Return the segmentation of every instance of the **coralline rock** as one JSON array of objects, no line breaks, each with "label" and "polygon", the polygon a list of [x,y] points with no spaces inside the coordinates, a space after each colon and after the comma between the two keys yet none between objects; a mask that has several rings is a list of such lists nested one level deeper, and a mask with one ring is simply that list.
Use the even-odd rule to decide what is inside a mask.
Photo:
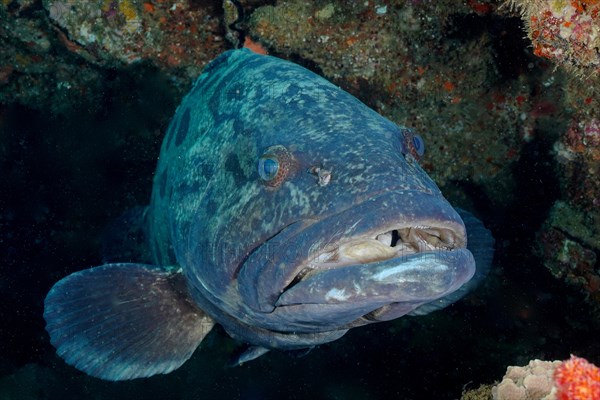
[{"label": "coralline rock", "polygon": [[595,309],[600,309],[600,273],[597,260],[600,253],[600,131],[600,57],[592,46],[600,45],[600,1],[518,1],[510,1],[519,6],[528,29],[534,52],[538,55],[549,59],[572,75],[559,84],[564,95],[559,106],[562,112],[558,119],[567,122],[558,132],[558,137],[553,147],[553,156],[556,161],[555,174],[561,190],[561,197],[554,205],[546,221],[538,233],[538,252],[544,264],[555,277],[580,290]]},{"label": "coralline rock", "polygon": [[[555,203],[546,221],[538,234],[538,253],[542,258],[544,264],[555,277],[580,290],[586,299],[595,309],[600,310],[600,271],[598,267],[598,254],[600,254],[600,160],[600,121],[597,109],[582,104],[574,116],[570,125],[562,134],[554,146],[554,152],[557,163],[557,174],[563,195],[561,199]],[[571,91],[570,97],[572,104],[576,97]],[[595,97],[589,97],[588,103],[597,101]]]},{"label": "coralline rock", "polygon": [[115,65],[115,61],[127,64],[141,60],[149,60],[164,68],[185,68],[189,78],[195,78],[206,63],[224,50],[224,46],[219,17],[221,10],[212,4],[201,6],[190,0],[147,1],[135,0],[94,0],[84,1],[62,0],[44,0],[43,2],[51,20],[67,32],[69,42],[73,50],[89,61],[105,65]]},{"label": "coralline rock", "polygon": [[559,163],[560,175],[562,179],[564,192],[570,202],[587,211],[592,212],[600,206],[600,119],[593,118],[588,120],[582,119],[578,121],[576,117],[555,147],[556,155]]},{"label": "coralline rock", "polygon": [[55,113],[61,113],[72,108],[72,98],[81,99],[80,105],[99,103],[99,84],[101,75],[97,69],[76,60],[56,50],[60,45],[55,33],[47,22],[42,10],[37,10],[32,1],[10,2],[2,1],[0,5],[0,73],[0,104],[20,103],[35,109],[45,109]]},{"label": "coralline rock", "polygon": [[[491,388],[491,399],[496,400],[596,400],[600,394],[600,369],[585,359],[571,355],[570,360],[560,361],[553,361],[531,360],[527,366],[509,366],[506,373],[501,382]],[[490,399],[487,389],[487,385],[483,385],[480,389],[463,394],[462,400],[473,399]],[[482,394],[475,398],[477,392]]]},{"label": "coralline rock", "polygon": [[518,7],[521,11],[528,35],[533,44],[534,53],[539,56],[547,58],[577,75],[581,77],[593,76],[598,77],[600,70],[600,55],[597,50],[600,46],[600,3],[596,0],[511,0],[507,2]]},{"label": "coralline rock", "polygon": [[492,396],[494,400],[556,400],[556,389],[554,385],[553,377],[554,371],[561,361],[553,361],[531,360],[528,365],[523,367],[517,366],[509,366],[505,375],[501,382],[492,388]]},{"label": "coralline rock", "polygon": [[564,281],[568,284],[578,288],[593,307],[600,310],[600,274],[597,268],[598,263],[597,254],[600,250],[600,214],[596,212],[586,212],[562,201],[557,201],[554,206],[538,237],[539,243],[539,252],[545,265],[555,277]]},{"label": "coralline rock", "polygon": [[[74,108],[94,108],[102,102],[106,87],[118,72],[135,74],[135,67],[156,65],[170,79],[173,86],[181,95],[186,92],[205,64],[226,49],[220,24],[221,10],[217,2],[202,5],[190,0],[140,1],[136,0],[104,1],[46,0],[42,2],[30,0],[1,0],[0,6],[0,104],[20,103],[34,109],[43,109],[59,115]],[[132,67],[127,67],[137,61],[144,61]]]}]

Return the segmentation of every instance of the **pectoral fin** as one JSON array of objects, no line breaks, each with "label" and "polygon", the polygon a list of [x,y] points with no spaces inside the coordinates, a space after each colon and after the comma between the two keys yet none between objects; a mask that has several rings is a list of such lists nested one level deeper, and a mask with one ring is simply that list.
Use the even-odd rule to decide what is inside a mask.
[{"label": "pectoral fin", "polygon": [[233,357],[228,361],[227,366],[230,367],[235,367],[240,366],[247,362],[251,361],[269,352],[269,349],[259,346],[248,346],[243,352]]},{"label": "pectoral fin", "polygon": [[167,373],[179,367],[187,360],[214,325],[213,320],[197,307],[188,294],[185,281],[181,273],[176,271],[166,271],[152,266],[137,264],[108,264],[72,274],[55,284],[46,297],[44,316],[51,341],[60,356],[69,364],[95,377],[110,380],[124,380]]}]

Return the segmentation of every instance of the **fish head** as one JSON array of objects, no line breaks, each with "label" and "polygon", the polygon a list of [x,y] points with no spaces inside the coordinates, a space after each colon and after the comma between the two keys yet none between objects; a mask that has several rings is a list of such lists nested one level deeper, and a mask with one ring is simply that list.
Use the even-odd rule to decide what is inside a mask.
[{"label": "fish head", "polygon": [[274,205],[286,210],[298,210],[297,217],[273,213],[262,222],[277,228],[269,230],[270,235],[247,256],[237,275],[237,285],[244,302],[258,317],[255,322],[271,329],[298,330],[334,329],[369,321],[393,319],[410,312],[421,305],[441,298],[455,291],[473,276],[475,269],[473,257],[466,248],[466,232],[462,220],[417,162],[414,156],[404,148],[407,131],[387,124],[365,127],[358,117],[352,127],[333,133],[316,148],[311,143],[315,140],[309,136],[303,144],[297,134],[293,142],[267,147],[257,161],[257,173],[263,199],[255,202],[262,210]]},{"label": "fish head", "polygon": [[424,304],[433,302],[455,291],[473,276],[476,264],[466,246],[466,232],[462,220],[416,160],[422,153],[422,140],[409,129],[397,126],[336,86],[300,66],[271,57],[248,55],[221,65],[219,90],[203,88],[212,94],[211,129],[219,130],[219,137],[210,143],[221,150],[210,179],[187,227],[185,239],[175,246],[191,285],[206,304],[207,299],[226,320],[235,320],[246,325],[281,332],[322,332],[399,317]]}]

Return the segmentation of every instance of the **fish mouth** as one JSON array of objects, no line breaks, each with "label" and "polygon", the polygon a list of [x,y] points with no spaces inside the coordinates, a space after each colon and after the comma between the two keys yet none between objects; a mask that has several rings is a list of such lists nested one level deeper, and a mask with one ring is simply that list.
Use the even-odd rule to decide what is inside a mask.
[{"label": "fish mouth", "polygon": [[[299,221],[285,228],[248,258],[238,277],[238,288],[254,324],[268,329],[313,331],[332,330],[351,323],[366,315],[394,304],[394,314],[401,307],[404,313],[455,291],[471,278],[476,270],[472,254],[466,248],[466,229],[459,215],[442,196],[415,191],[398,191],[384,193],[339,212],[309,223]],[[376,314],[383,319],[387,316]]]},{"label": "fish mouth", "polygon": [[359,264],[363,265],[393,259],[400,261],[418,253],[441,251],[451,251],[457,248],[465,248],[465,236],[460,236],[456,231],[448,227],[425,225],[403,226],[386,230],[381,233],[372,233],[337,244],[328,244],[323,251],[308,261],[308,265],[303,266],[282,292],[285,292],[304,280],[322,271]]},{"label": "fish mouth", "polygon": [[389,314],[389,308],[402,309],[404,314],[422,304],[436,300],[456,290],[472,277],[475,270],[472,255],[466,248],[466,239],[462,225],[449,221],[441,225],[422,220],[418,225],[402,225],[395,228],[371,232],[329,245],[305,263],[297,267],[295,273],[281,292],[276,302],[274,312],[283,315],[293,310],[306,309],[317,305],[318,311],[313,310],[312,317],[321,324],[336,314],[338,323],[345,319],[345,314],[354,317],[377,313],[379,319],[386,318],[381,311],[373,313],[384,306]]}]

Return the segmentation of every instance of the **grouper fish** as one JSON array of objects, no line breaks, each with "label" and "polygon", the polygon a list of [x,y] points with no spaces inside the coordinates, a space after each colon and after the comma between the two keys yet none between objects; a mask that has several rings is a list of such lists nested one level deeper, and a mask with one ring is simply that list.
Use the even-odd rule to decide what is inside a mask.
[{"label": "grouper fish", "polygon": [[57,282],[46,296],[44,314],[50,339],[60,356],[69,364],[90,375],[109,380],[124,380],[167,373],[183,365],[217,322],[233,337],[249,346],[237,360],[238,365],[272,350],[299,350],[336,340],[354,327],[409,315],[419,315],[443,308],[462,297],[489,270],[494,242],[488,230],[472,215],[455,211],[417,162],[423,150],[423,140],[410,129],[396,125],[322,77],[294,63],[242,49],[225,52],[209,64],[179,106],[165,136],[155,175],[150,205],[142,213],[149,260],[107,264],[74,273]]}]

